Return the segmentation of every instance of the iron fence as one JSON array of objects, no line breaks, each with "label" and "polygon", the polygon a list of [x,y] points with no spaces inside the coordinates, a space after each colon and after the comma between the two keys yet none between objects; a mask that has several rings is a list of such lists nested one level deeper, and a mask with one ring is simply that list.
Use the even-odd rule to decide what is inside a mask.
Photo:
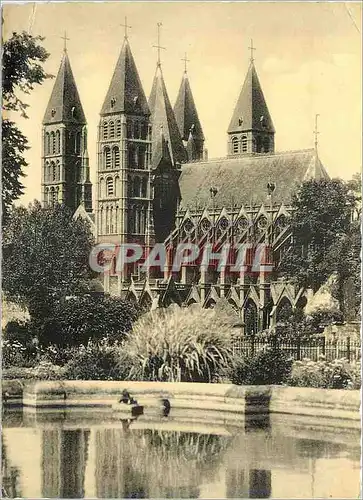
[{"label": "iron fence", "polygon": [[255,336],[237,337],[233,342],[232,347],[234,354],[249,356],[269,347],[277,346],[287,354],[297,360],[301,360],[305,358],[316,361],[322,356],[328,361],[345,358],[350,362],[361,360],[361,343],[360,339],[351,339],[350,337],[339,339],[328,339],[322,337],[305,340],[301,339],[291,340],[273,340],[256,338]]}]

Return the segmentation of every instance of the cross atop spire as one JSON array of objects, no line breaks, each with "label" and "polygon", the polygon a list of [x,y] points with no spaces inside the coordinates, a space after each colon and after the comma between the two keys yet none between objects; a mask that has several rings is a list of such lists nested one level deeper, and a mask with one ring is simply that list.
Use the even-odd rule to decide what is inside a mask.
[{"label": "cross atop spire", "polygon": [[184,58],[180,59],[183,61],[184,61],[184,71],[186,74],[187,70],[187,63],[191,61],[187,59],[187,53],[185,53]]},{"label": "cross atop spire", "polygon": [[254,60],[253,53],[256,49],[253,45],[253,39],[251,39],[250,42],[250,46],[248,47],[250,50],[251,51],[250,60],[251,64]]},{"label": "cross atop spire", "polygon": [[64,52],[67,52],[67,41],[71,40],[68,37],[67,39],[67,34],[65,30],[64,33],[63,37],[60,38],[64,40],[64,49],[63,47]]},{"label": "cross atop spire", "polygon": [[314,146],[315,144],[315,150],[317,150],[318,146],[318,136],[320,132],[318,130],[318,117],[321,115],[317,114],[315,116],[315,128],[313,133],[315,137],[315,141]]},{"label": "cross atop spire", "polygon": [[119,25],[123,27],[124,27],[125,31],[124,34],[124,38],[127,39],[128,37],[128,28],[132,29],[132,26],[128,25],[127,22],[127,18],[125,15],[125,19],[124,24]]},{"label": "cross atop spire", "polygon": [[162,23],[160,22],[157,23],[158,36],[158,40],[157,45],[154,45],[153,47],[158,49],[158,54],[157,65],[159,66],[161,65],[160,52],[161,49],[166,50],[166,48],[161,46],[160,45],[160,34]]}]

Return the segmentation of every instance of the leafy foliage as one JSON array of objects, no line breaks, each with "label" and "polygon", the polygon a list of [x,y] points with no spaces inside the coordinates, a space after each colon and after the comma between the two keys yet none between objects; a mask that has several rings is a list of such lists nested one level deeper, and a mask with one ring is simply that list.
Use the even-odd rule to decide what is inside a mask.
[{"label": "leafy foliage", "polygon": [[280,384],[286,382],[290,374],[293,360],[281,350],[274,347],[269,347],[250,357],[236,357],[229,371],[229,376],[232,383],[239,385],[251,385]]},{"label": "leafy foliage", "polygon": [[65,378],[72,380],[78,379],[83,380],[125,380],[131,369],[132,361],[125,356],[119,344],[115,343],[111,344],[106,340],[98,343],[90,341],[85,345],[81,345],[78,349],[73,348],[71,358],[65,367]]},{"label": "leafy foliage", "polygon": [[23,207],[13,209],[10,214],[8,223],[4,230],[3,241],[3,289],[7,298],[27,304],[31,317],[42,317],[51,306],[52,301],[63,296],[78,293],[87,290],[88,282],[91,277],[88,259],[93,242],[93,237],[89,228],[82,219],[73,220],[72,213],[65,207],[59,206],[43,209],[38,201],[27,209]]},{"label": "leafy foliage", "polygon": [[[19,92],[23,94],[29,94],[36,84],[42,84],[44,80],[52,76],[45,73],[42,65],[47,59],[49,55],[39,42],[43,41],[42,37],[35,37],[23,31],[22,33],[13,33],[10,39],[5,41],[3,45],[3,78],[2,82],[3,100],[2,107],[4,111],[20,112],[22,117],[27,118],[26,110],[28,106],[19,96]],[[24,157],[25,151],[29,148],[27,139],[21,132],[15,123],[4,116],[2,124],[2,191],[3,221],[5,222],[12,203],[22,195],[24,187],[20,179],[25,176],[24,169],[28,164]]]},{"label": "leafy foliage", "polygon": [[125,353],[135,361],[129,377],[136,380],[151,380],[180,382],[184,381],[205,382],[211,382],[218,379],[231,361],[232,357],[231,344],[231,327],[220,319],[214,310],[192,309],[186,314],[182,308],[176,311],[157,314],[153,313],[143,316],[134,326],[124,345]]},{"label": "leafy foliage", "polygon": [[28,95],[33,88],[35,84],[42,84],[45,79],[52,76],[45,73],[42,65],[47,59],[50,54],[39,44],[45,39],[40,36],[34,36],[24,31],[21,33],[12,32],[12,37],[4,42],[3,47],[3,109],[15,111],[20,111],[23,117],[27,117],[26,112],[28,105],[21,100],[17,94],[19,91]]},{"label": "leafy foliage", "polygon": [[14,200],[18,199],[24,192],[24,187],[20,179],[25,176],[24,169],[28,164],[23,156],[26,150],[29,149],[27,138],[22,134],[14,122],[4,118],[2,125],[2,192],[3,214],[7,215]]},{"label": "leafy foliage", "polygon": [[41,323],[33,327],[36,332],[41,345],[55,345],[59,346],[86,345],[89,340],[100,341],[105,338],[111,341],[119,341],[123,340],[127,332],[131,330],[133,323],[137,317],[138,311],[133,303],[125,301],[117,297],[85,295],[55,301],[48,315],[42,319]]},{"label": "leafy foliage", "polygon": [[330,180],[322,179],[306,181],[295,195],[292,202],[294,210],[291,221],[293,244],[285,253],[282,260],[280,270],[297,281],[299,285],[307,288],[310,287],[315,291],[324,283],[333,272],[331,264],[326,257],[336,241],[349,231],[351,213],[355,203],[355,198],[349,188],[343,181],[336,179]]},{"label": "leafy foliage", "polygon": [[355,319],[359,316],[361,288],[361,260],[360,256],[361,248],[361,235],[359,222],[355,221],[351,226],[348,232],[335,242],[331,250],[328,259],[336,273],[336,283],[332,290],[333,295],[339,302],[340,308],[343,315],[346,320],[351,320]]},{"label": "leafy foliage", "polygon": [[346,359],[335,360],[330,362],[325,360],[324,356],[321,356],[319,361],[315,362],[308,359],[293,362],[291,374],[288,380],[289,385],[301,387],[309,387],[333,389],[359,389],[361,385],[361,366],[360,362],[354,362],[348,363]]}]

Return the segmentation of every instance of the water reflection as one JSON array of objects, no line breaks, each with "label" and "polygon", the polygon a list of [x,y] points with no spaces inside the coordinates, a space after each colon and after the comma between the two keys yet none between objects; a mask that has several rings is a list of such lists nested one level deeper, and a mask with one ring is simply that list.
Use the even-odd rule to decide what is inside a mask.
[{"label": "water reflection", "polygon": [[73,498],[84,498],[84,492],[85,469],[87,460],[88,443],[90,430],[47,430],[42,430],[42,493],[43,497]]},{"label": "water reflection", "polygon": [[322,434],[306,426],[303,436],[295,432],[293,425],[279,426],[262,417],[250,419],[233,426],[229,420],[227,428],[217,423],[208,433],[206,424],[195,432],[192,424],[167,418],[159,421],[138,420],[120,421],[101,419],[97,422],[71,414],[57,422],[55,417],[37,416],[31,426],[24,419],[22,424],[12,417],[5,423],[2,466],[3,482],[7,496],[57,498],[269,498],[357,497],[359,491],[359,448],[355,438],[359,439],[359,433],[347,433],[347,439],[336,433],[341,440],[334,442],[321,440]]}]

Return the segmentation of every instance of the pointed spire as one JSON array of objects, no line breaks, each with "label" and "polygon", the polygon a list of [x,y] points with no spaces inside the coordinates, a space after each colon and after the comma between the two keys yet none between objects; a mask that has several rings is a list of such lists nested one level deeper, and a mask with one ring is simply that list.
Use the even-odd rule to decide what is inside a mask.
[{"label": "pointed spire", "polygon": [[[163,127],[163,133],[168,144],[173,166],[177,163],[183,163],[187,161],[187,156],[180,134],[174,113],[170,103],[160,65],[158,63],[153,83],[151,93],[149,99],[149,108],[151,113],[152,135],[152,150],[154,151],[159,140],[161,127]],[[154,159],[152,164],[155,166]]]},{"label": "pointed spire", "polygon": [[172,162],[169,149],[167,140],[165,138],[163,131],[163,127],[161,127],[159,137],[155,144],[153,151],[153,165],[156,169],[161,163],[166,164],[172,165]]},{"label": "pointed spire", "polygon": [[128,40],[125,33],[125,37],[120,55],[117,62],[106,97],[101,110],[101,115],[116,113],[129,113],[143,115],[149,115],[149,110],[145,95]]},{"label": "pointed spire", "polygon": [[204,136],[191,89],[187,72],[185,69],[174,108],[175,116],[180,133],[181,136],[184,141],[188,141],[191,130],[195,140],[204,141]]},{"label": "pointed spire", "polygon": [[[274,133],[275,131],[273,124],[264,96],[253,61],[252,55],[247,74],[240,94],[228,129],[228,133],[255,130],[260,130],[266,132]],[[251,49],[255,50],[252,45]]]},{"label": "pointed spire", "polygon": [[[54,84],[52,92],[43,120],[43,124],[47,124],[63,122],[86,123],[85,117],[78,91],[71,67],[67,51],[66,45],[64,47],[64,52],[60,67]],[[64,38],[66,43],[66,35]]]}]

